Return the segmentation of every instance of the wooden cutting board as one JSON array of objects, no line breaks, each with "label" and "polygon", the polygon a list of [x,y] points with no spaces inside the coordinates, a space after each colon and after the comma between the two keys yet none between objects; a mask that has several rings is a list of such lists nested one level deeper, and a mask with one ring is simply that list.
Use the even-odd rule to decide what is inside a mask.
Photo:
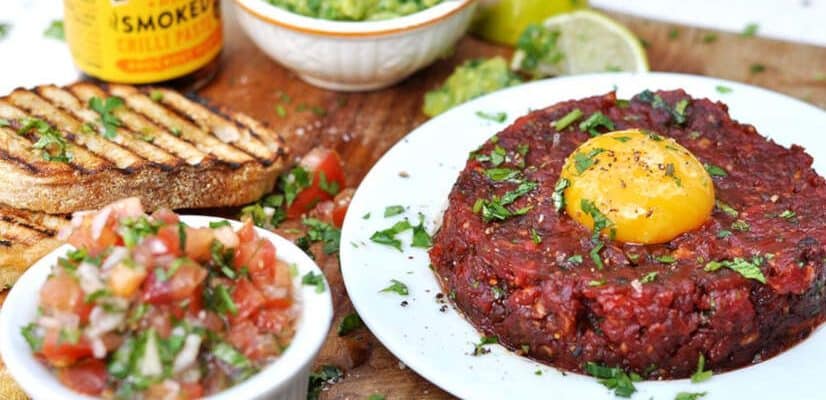
[{"label": "wooden cutting board", "polygon": [[[376,92],[352,94],[332,92],[310,86],[260,52],[235,23],[233,6],[226,4],[225,22],[227,31],[222,69],[212,83],[200,91],[201,95],[215,102],[249,114],[267,122],[282,134],[298,157],[314,146],[323,145],[335,148],[345,159],[348,186],[355,187],[381,155],[401,138],[427,119],[420,111],[424,93],[441,83],[456,65],[469,58],[499,55],[510,57],[511,49],[489,44],[471,37],[463,38],[452,57],[438,62],[394,87]],[[826,48],[802,45],[691,28],[613,14],[647,43],[651,70],[707,75],[744,82],[775,90],[826,108]],[[324,389],[321,399],[365,399],[372,394],[382,394],[388,399],[443,399],[451,396],[423,379],[396,359],[364,327],[342,339],[336,335],[335,328],[343,316],[354,312],[345,291],[336,257],[329,257],[318,260],[330,283],[336,311],[334,326],[316,365],[334,364],[344,370],[346,376],[339,382]],[[763,64],[766,70],[759,73],[749,72],[752,64]],[[285,106],[288,114],[281,118],[275,111],[278,104]],[[280,98],[285,92],[291,99],[287,105]]]}]

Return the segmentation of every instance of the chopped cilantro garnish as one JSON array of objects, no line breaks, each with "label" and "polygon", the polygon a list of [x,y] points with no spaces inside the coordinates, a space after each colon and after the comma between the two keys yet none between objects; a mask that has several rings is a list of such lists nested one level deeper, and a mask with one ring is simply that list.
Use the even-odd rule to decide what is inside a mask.
[{"label": "chopped cilantro garnish", "polygon": [[328,181],[326,175],[324,171],[319,171],[319,188],[323,191],[331,195],[331,196],[335,196],[340,191],[339,183],[335,181]]},{"label": "chopped cilantro garnish", "polygon": [[592,376],[598,378],[599,382],[609,389],[613,390],[615,395],[619,397],[623,397],[627,398],[637,391],[633,383],[643,380],[638,374],[632,372],[628,374],[618,367],[608,367],[592,362],[585,363],[585,371]]},{"label": "chopped cilantro garnish", "polygon": [[702,39],[703,43],[709,44],[717,41],[718,37],[718,35],[714,33],[707,33],[703,35]]},{"label": "chopped cilantro garnish", "polygon": [[[677,124],[681,124],[685,123],[685,109],[688,104],[686,99],[679,101],[674,108],[664,101],[660,95],[654,93],[649,90],[645,90],[636,96],[640,101],[648,103],[654,108],[662,109],[668,112]],[[685,103],[681,102],[685,101]]]},{"label": "chopped cilantro garnish", "polygon": [[419,215],[420,219],[419,225],[413,227],[413,233],[411,247],[426,248],[432,247],[432,239],[424,227],[424,215],[420,213]]},{"label": "chopped cilantro garnish", "polygon": [[534,228],[531,228],[530,231],[531,239],[535,244],[539,244],[542,242],[542,238]]},{"label": "chopped cilantro garnish", "polygon": [[717,85],[715,88],[718,93],[725,94],[730,93],[734,90],[729,87],[721,85]]},{"label": "chopped cilantro garnish", "polygon": [[123,100],[119,97],[113,96],[109,97],[104,100],[95,96],[94,96],[89,99],[88,106],[100,115],[100,122],[104,128],[103,136],[109,139],[114,139],[117,135],[117,130],[122,124],[120,120],[112,113],[124,104]]},{"label": "chopped cilantro garnish", "polygon": [[713,177],[724,177],[728,176],[728,175],[727,171],[723,168],[712,164],[704,163],[704,166],[707,172]]},{"label": "chopped cilantro garnish", "polygon": [[669,254],[665,254],[665,255],[656,256],[655,258],[658,262],[668,264],[674,263],[678,260],[673,255]]},{"label": "chopped cilantro garnish", "polygon": [[764,257],[758,256],[754,256],[750,261],[743,258],[737,257],[732,260],[712,261],[706,264],[704,270],[708,272],[713,272],[725,267],[738,273],[748,279],[752,279],[764,284],[766,283],[766,279],[759,267],[764,263]]},{"label": "chopped cilantro garnish", "polygon": [[583,198],[580,203],[580,210],[593,219],[593,231],[592,242],[597,242],[602,231],[608,228],[611,228],[610,235],[612,238],[615,234],[615,230],[613,227],[613,222],[606,217],[592,201]]},{"label": "chopped cilantro garnish", "polygon": [[354,313],[350,313],[343,318],[339,324],[337,331],[338,336],[344,336],[353,331],[362,327],[363,323],[358,314]]},{"label": "chopped cilantro garnish", "polygon": [[370,240],[376,243],[388,245],[401,251],[401,241],[395,237],[398,234],[412,228],[413,227],[407,219],[396,223],[391,227],[387,229],[375,232],[370,238]]},{"label": "chopped cilantro garnish", "polygon": [[0,40],[4,39],[7,35],[11,28],[11,24],[7,23],[0,23]]},{"label": "chopped cilantro garnish", "polygon": [[674,112],[675,114],[680,116],[680,119],[685,120],[685,114],[687,107],[689,104],[689,100],[687,99],[681,99],[675,104],[674,108]]},{"label": "chopped cilantro garnish", "polygon": [[287,111],[285,107],[281,104],[277,104],[275,107],[276,114],[281,118],[285,118],[287,115]]},{"label": "chopped cilantro garnish", "polygon": [[216,310],[223,314],[230,314],[235,315],[238,313],[238,309],[233,300],[228,288],[222,284],[218,284],[213,290],[213,304],[216,308]]},{"label": "chopped cilantro garnish", "polygon": [[338,382],[344,375],[342,371],[337,367],[330,365],[324,365],[318,370],[310,375],[308,389],[307,400],[317,400],[320,393],[324,385]]},{"label": "chopped cilantro garnish", "polygon": [[674,27],[673,27],[669,30],[668,34],[668,38],[671,40],[677,39],[679,36],[679,32],[678,28]]},{"label": "chopped cilantro garnish", "polygon": [[574,264],[581,264],[583,260],[583,258],[581,255],[577,254],[578,255],[573,255],[566,259],[566,262]]},{"label": "chopped cilantro garnish", "polygon": [[596,137],[601,133],[596,129],[602,127],[609,131],[613,130],[615,126],[612,120],[606,116],[601,112],[596,112],[591,114],[588,118],[579,124],[579,129],[583,131],[587,131],[591,137]]},{"label": "chopped cilantro garnish", "polygon": [[305,218],[302,222],[308,229],[304,236],[295,241],[306,253],[310,244],[317,242],[323,242],[323,250],[325,254],[332,254],[337,253],[340,247],[341,230],[336,227],[314,218]]},{"label": "chopped cilantro garnish", "polygon": [[380,394],[374,393],[372,394],[370,394],[367,398],[367,400],[385,400],[385,396]]},{"label": "chopped cilantro garnish", "polygon": [[503,112],[490,112],[478,111],[474,114],[480,118],[500,123],[504,122],[507,118],[507,113]]},{"label": "chopped cilantro garnish", "polygon": [[534,182],[521,182],[517,188],[504,194],[501,199],[494,197],[489,200],[481,200],[477,202],[478,206],[474,204],[474,208],[481,212],[482,217],[485,222],[489,222],[493,220],[504,220],[510,217],[526,214],[531,208],[530,206],[521,208],[512,212],[506,207],[522,196],[535,189],[538,185]]},{"label": "chopped cilantro garnish", "polygon": [[220,228],[223,227],[230,227],[231,225],[229,221],[223,220],[221,221],[213,221],[208,223],[209,228],[214,229]]},{"label": "chopped cilantro garnish", "polygon": [[491,351],[483,346],[499,343],[498,342],[498,337],[494,336],[481,336],[479,343],[474,345],[474,350],[472,353],[473,356],[477,356],[489,353]]},{"label": "chopped cilantro garnish", "polygon": [[322,274],[317,274],[312,271],[310,271],[302,277],[302,284],[309,286],[315,286],[316,293],[324,293],[325,289],[324,279]]},{"label": "chopped cilantro garnish", "polygon": [[403,213],[405,209],[404,206],[398,205],[392,205],[386,207],[384,212],[384,216],[385,218],[395,216]]},{"label": "chopped cilantro garnish", "polygon": [[33,352],[39,352],[43,344],[43,339],[38,332],[38,325],[34,322],[32,322],[27,325],[21,328],[21,334],[24,338],[30,347]]},{"label": "chopped cilantro garnish", "polygon": [[64,22],[61,20],[52,20],[50,24],[44,32],[43,35],[46,37],[62,41],[65,40]]},{"label": "chopped cilantro garnish", "polygon": [[632,140],[631,137],[624,136],[620,136],[618,137],[614,137],[613,139],[622,143],[625,143],[631,140]]},{"label": "chopped cilantro garnish", "polygon": [[125,218],[120,222],[120,226],[118,228],[118,232],[121,236],[126,247],[132,248],[140,242],[146,236],[157,234],[159,229],[160,229],[161,223],[151,220],[145,216],[140,216],[135,218]]},{"label": "chopped cilantro garnish", "polygon": [[749,66],[749,72],[753,74],[756,74],[764,72],[766,68],[765,65],[758,63],[754,63]]},{"label": "chopped cilantro garnish", "polygon": [[604,280],[591,280],[586,284],[590,287],[597,287],[605,285],[607,282],[607,281],[603,279]]},{"label": "chopped cilantro garnish", "polygon": [[642,277],[641,277],[639,281],[643,284],[652,282],[656,280],[658,273],[657,271],[653,271],[646,274]]},{"label": "chopped cilantro garnish", "polygon": [[484,171],[485,175],[492,180],[497,182],[501,181],[510,180],[515,178],[521,173],[517,170],[508,168],[492,168]]},{"label": "chopped cilantro garnish", "polygon": [[312,185],[312,178],[307,170],[300,166],[294,168],[287,174],[281,178],[281,187],[283,191],[287,206],[291,205],[299,193]]},{"label": "chopped cilantro garnish", "polygon": [[732,235],[732,232],[728,230],[721,230],[717,233],[717,237],[723,239],[721,238],[726,238]]},{"label": "chopped cilantro garnish", "polygon": [[676,395],[674,400],[696,400],[700,398],[706,396],[707,392],[680,392]]},{"label": "chopped cilantro garnish", "polygon": [[711,370],[705,370],[705,359],[704,355],[700,352],[697,364],[697,368],[695,372],[691,376],[691,383],[698,383],[703,382],[711,378],[713,373]]},{"label": "chopped cilantro garnish", "polygon": [[743,232],[748,232],[750,229],[750,225],[746,222],[740,219],[738,219],[731,224],[731,229]]},{"label": "chopped cilantro garnish", "polygon": [[591,259],[595,264],[598,270],[604,269],[604,264],[601,258],[599,253],[602,249],[605,244],[600,241],[595,243],[594,247],[590,250],[589,255]]},{"label": "chopped cilantro garnish", "polygon": [[50,127],[44,130],[38,130],[39,138],[37,142],[33,144],[33,148],[42,150],[41,156],[45,161],[64,162],[69,162],[72,158],[72,154],[67,151],[68,144],[64,137],[57,130]]},{"label": "chopped cilantro garnish", "polygon": [[565,206],[564,190],[570,185],[570,181],[565,178],[560,178],[556,183],[554,187],[554,191],[552,194],[552,201],[556,212],[560,212]]},{"label": "chopped cilantro garnish", "polygon": [[231,345],[221,341],[214,345],[212,348],[211,354],[217,359],[227,364],[240,372],[242,376],[247,377],[251,375],[255,372],[255,368],[250,360],[242,353]]},{"label": "chopped cilantro garnish", "polygon": [[779,218],[783,218],[787,220],[790,220],[796,217],[796,213],[789,209],[784,210],[784,211],[777,215]]},{"label": "chopped cilantro garnish", "polygon": [[758,31],[759,27],[759,25],[755,23],[750,23],[746,25],[741,33],[741,36],[746,37],[751,37],[755,35]]},{"label": "chopped cilantro garnish", "polygon": [[583,112],[578,108],[571,111],[560,119],[553,122],[554,129],[559,132],[563,130],[572,124],[577,120],[583,116]]},{"label": "chopped cilantro garnish", "polygon": [[724,212],[727,215],[734,218],[738,218],[739,212],[735,209],[726,203],[720,200],[716,200],[715,204],[717,208]]},{"label": "chopped cilantro garnish", "polygon": [[595,163],[594,157],[595,157],[605,151],[604,149],[600,148],[595,148],[586,153],[578,152],[574,154],[574,165],[576,170],[578,174],[581,174],[589,168]]},{"label": "chopped cilantro garnish", "polygon": [[391,279],[391,284],[387,287],[379,291],[379,293],[391,292],[403,296],[408,296],[409,292],[407,285],[395,279]]}]

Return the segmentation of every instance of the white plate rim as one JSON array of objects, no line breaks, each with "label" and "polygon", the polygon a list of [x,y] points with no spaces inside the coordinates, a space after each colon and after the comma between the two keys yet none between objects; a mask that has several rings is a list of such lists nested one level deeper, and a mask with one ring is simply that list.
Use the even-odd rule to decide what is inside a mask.
[{"label": "white plate rim", "polygon": [[[666,89],[683,88],[694,97],[707,97],[725,102],[731,106],[742,96],[754,96],[757,100],[769,98],[771,104],[783,104],[797,112],[792,118],[802,115],[817,123],[810,132],[826,131],[826,112],[812,105],[779,93],[742,83],[709,77],[670,73],[608,73],[557,78],[529,83],[490,94],[459,106],[421,125],[387,151],[368,173],[354,196],[342,231],[341,266],[344,282],[353,305],[369,329],[395,356],[425,378],[447,391],[462,398],[492,398],[489,385],[476,381],[471,384],[457,380],[456,375],[435,366],[424,356],[419,356],[392,331],[382,324],[383,316],[373,313],[375,294],[363,292],[364,274],[360,274],[356,253],[361,251],[348,243],[355,242],[364,248],[365,236],[370,234],[359,223],[365,210],[375,214],[383,211],[375,207],[365,208],[370,194],[364,188],[372,184],[392,160],[399,157],[399,149],[443,125],[445,120],[460,115],[470,119],[476,111],[496,111],[484,108],[498,101],[541,90],[551,90],[556,86],[581,83],[585,86],[603,85],[604,90],[592,92],[587,95],[598,95],[611,90],[611,81],[621,91],[631,83],[653,89]],[[826,337],[822,325],[809,339],[778,356],[752,367],[724,373],[702,385],[688,385],[686,380],[659,382],[648,381],[636,385],[640,391],[634,398],[648,398],[643,394],[650,393],[662,395],[664,388],[671,391],[672,398],[679,391],[710,391],[704,399],[729,398],[713,394],[720,382],[754,368],[773,369],[782,368],[783,357],[794,351],[803,351],[816,335]],[[803,143],[800,136],[781,135],[777,133],[768,134],[756,125],[759,132],[786,146],[794,143]],[[570,373],[567,380],[578,385],[584,383],[602,388],[591,378]],[[747,390],[760,398],[778,394],[765,391],[761,383]],[[743,123],[750,123],[749,119],[738,116],[744,111],[732,107],[732,117]],[[518,115],[509,115],[508,121],[489,130],[491,134],[509,125]],[[820,173],[824,173],[824,155],[819,155],[815,160],[815,167]],[[494,356],[518,357],[500,348],[493,351]],[[731,94],[716,93],[716,86],[725,86],[733,89]],[[793,382],[796,391],[806,391],[799,378]],[[612,398],[609,392],[604,390],[589,395]],[[563,96],[562,100],[585,97],[579,93]],[[540,108],[560,101],[556,99],[536,106]],[[704,87],[703,95],[694,92],[697,87]],[[539,365],[519,356],[532,367]],[[451,317],[463,318],[453,311]],[[810,152],[819,150],[808,145]],[[458,348],[456,354],[466,357]],[[367,246],[380,246],[367,242]]]}]

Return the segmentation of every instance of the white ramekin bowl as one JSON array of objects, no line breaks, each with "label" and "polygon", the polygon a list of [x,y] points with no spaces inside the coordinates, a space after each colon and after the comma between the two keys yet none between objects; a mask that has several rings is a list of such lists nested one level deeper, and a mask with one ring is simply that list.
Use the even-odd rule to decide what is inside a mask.
[{"label": "white ramekin bowl", "polygon": [[386,87],[398,82],[450,52],[455,44],[465,32],[471,20],[477,0],[446,0],[435,6],[414,14],[386,20],[358,22],[332,21],[302,16],[272,5],[263,0],[235,0],[238,20],[251,39],[271,58],[297,73],[302,79],[313,85],[333,90],[352,91],[371,90]]},{"label": "white ramekin bowl", "polygon": [[[325,292],[317,293],[315,286],[301,285],[302,276],[310,272],[323,275],[315,263],[300,249],[291,242],[271,232],[256,228],[259,235],[275,244],[277,258],[288,263],[296,265],[298,273],[292,280],[301,310],[294,339],[281,357],[245,381],[206,399],[211,400],[264,399],[293,400],[305,400],[313,361],[322,346],[331,325],[333,313],[330,291],[325,279]],[[79,394],[63,386],[49,370],[33,356],[28,345],[21,335],[21,328],[34,320],[37,310],[40,290],[57,258],[64,255],[72,247],[64,245],[38,261],[15,283],[0,311],[0,352],[9,372],[22,389],[34,400],[88,400],[94,398]],[[209,222],[224,221],[220,218],[197,216],[181,216],[182,221],[193,227],[207,227]],[[229,221],[237,230],[241,225],[237,221]]]}]

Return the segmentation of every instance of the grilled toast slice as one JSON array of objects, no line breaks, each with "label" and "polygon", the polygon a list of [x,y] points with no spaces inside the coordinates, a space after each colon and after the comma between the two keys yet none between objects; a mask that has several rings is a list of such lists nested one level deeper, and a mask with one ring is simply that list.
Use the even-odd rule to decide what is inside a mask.
[{"label": "grilled toast slice", "polygon": [[[100,86],[82,82],[65,87],[49,85],[36,87],[32,90],[17,89],[0,101],[0,202],[16,208],[59,214],[100,207],[118,199],[131,196],[140,197],[146,208],[200,208],[233,206],[252,202],[271,190],[277,177],[286,165],[287,149],[279,135],[246,115],[209,107],[165,88],[143,88],[121,85]],[[98,107],[89,105],[93,98]],[[111,107],[100,108],[111,101]]]},{"label": "grilled toast slice", "polygon": [[59,230],[70,222],[66,216],[52,215],[15,209],[7,206],[0,205],[0,289],[12,285],[17,279],[28,267],[51,251],[58,247],[61,243],[56,237]]}]

